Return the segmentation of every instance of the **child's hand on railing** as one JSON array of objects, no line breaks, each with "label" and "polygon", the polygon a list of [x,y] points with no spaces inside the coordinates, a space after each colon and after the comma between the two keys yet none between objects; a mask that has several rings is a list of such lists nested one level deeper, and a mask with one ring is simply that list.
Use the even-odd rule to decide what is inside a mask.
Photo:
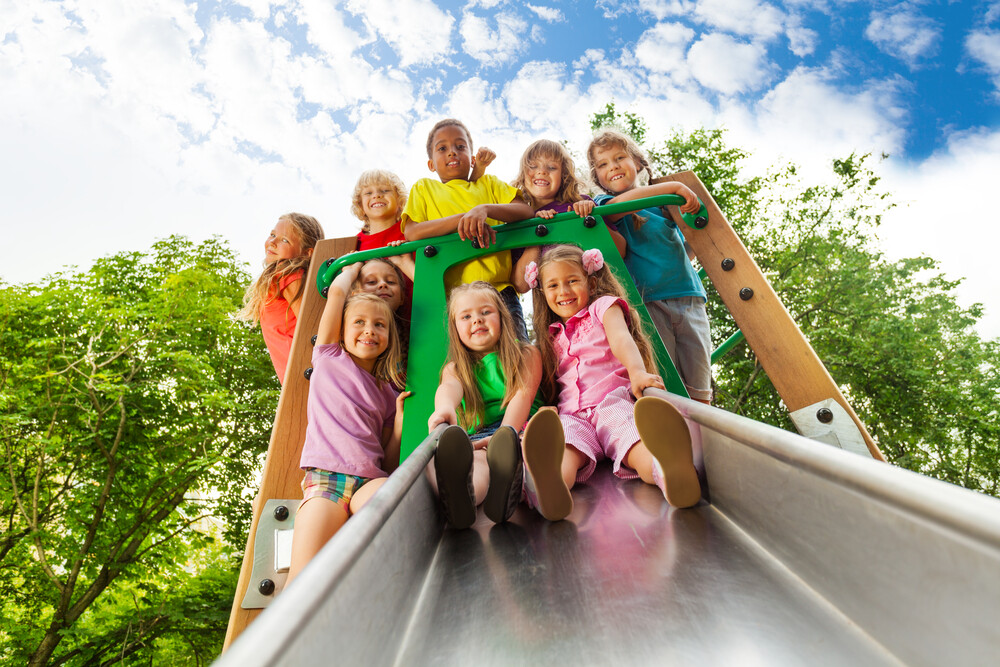
[{"label": "child's hand on railing", "polygon": [[572,210],[581,217],[584,218],[591,214],[595,206],[595,202],[589,199],[585,199],[575,202],[572,206]]}]

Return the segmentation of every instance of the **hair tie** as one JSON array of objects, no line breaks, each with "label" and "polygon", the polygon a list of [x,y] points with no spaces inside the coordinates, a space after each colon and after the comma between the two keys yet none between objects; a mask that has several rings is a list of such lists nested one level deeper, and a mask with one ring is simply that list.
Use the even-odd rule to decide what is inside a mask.
[{"label": "hair tie", "polygon": [[603,268],[604,264],[603,256],[599,249],[594,248],[584,251],[582,255],[582,264],[588,275],[591,275]]},{"label": "hair tie", "polygon": [[526,267],[524,273],[525,280],[529,287],[533,289],[538,286],[538,267],[535,261],[530,261]]}]

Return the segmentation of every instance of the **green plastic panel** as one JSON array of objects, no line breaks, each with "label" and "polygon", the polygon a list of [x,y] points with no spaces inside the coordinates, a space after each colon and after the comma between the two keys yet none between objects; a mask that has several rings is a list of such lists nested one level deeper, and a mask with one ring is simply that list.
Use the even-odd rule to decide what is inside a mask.
[{"label": "green plastic panel", "polygon": [[[496,226],[497,242],[488,249],[477,249],[468,241],[463,241],[455,234],[345,255],[335,260],[329,260],[317,275],[317,286],[322,294],[343,266],[359,261],[409,252],[416,252],[416,263],[407,374],[407,389],[414,393],[406,402],[401,458],[405,459],[427,435],[427,421],[434,408],[434,397],[447,350],[446,301],[443,277],[446,270],[454,265],[489,253],[539,245],[570,243],[586,249],[599,248],[607,264],[626,288],[630,302],[636,305],[652,340],[659,370],[668,391],[687,397],[686,390],[663,345],[650,322],[649,316],[601,217],[652,206],[681,205],[684,199],[674,194],[656,197],[594,208],[595,224],[588,227],[585,220],[571,212],[556,215],[552,220],[534,219]],[[700,213],[684,216],[685,222],[695,230],[704,226],[698,218],[708,219],[703,205]],[[545,236],[538,235],[539,227],[545,227]]]}]

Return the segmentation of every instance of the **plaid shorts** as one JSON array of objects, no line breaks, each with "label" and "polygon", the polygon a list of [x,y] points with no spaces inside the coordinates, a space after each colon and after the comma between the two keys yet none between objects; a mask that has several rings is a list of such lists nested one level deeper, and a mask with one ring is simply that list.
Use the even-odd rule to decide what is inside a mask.
[{"label": "plaid shorts", "polygon": [[321,497],[332,501],[341,507],[349,514],[350,501],[353,495],[368,479],[363,477],[331,472],[315,468],[304,468],[305,473],[301,485],[303,493],[303,502],[314,497]]}]

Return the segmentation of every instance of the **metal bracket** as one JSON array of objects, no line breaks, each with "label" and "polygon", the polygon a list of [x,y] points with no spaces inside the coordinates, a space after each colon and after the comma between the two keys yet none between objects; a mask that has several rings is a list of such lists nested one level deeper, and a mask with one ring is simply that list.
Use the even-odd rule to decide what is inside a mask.
[{"label": "metal bracket", "polygon": [[833,399],[827,399],[790,413],[791,418],[800,434],[808,438],[870,458],[871,454],[858,427],[840,404]]},{"label": "metal bracket", "polygon": [[266,607],[284,587],[290,563],[294,519],[301,499],[272,499],[266,501],[258,522],[253,549],[253,563],[249,584],[241,604],[242,609],[260,609]]}]

